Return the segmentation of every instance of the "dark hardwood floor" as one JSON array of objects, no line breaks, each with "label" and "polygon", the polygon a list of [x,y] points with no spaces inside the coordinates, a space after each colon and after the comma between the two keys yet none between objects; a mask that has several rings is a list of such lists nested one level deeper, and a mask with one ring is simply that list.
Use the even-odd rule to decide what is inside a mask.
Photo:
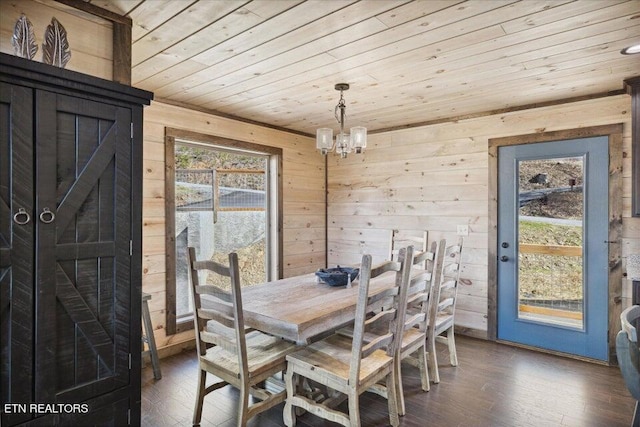
[{"label": "dark hardwood floor", "polygon": [[[444,345],[439,355],[441,383],[432,385],[430,392],[421,392],[418,369],[403,365],[407,415],[401,418],[401,425],[406,427],[443,426],[495,426],[504,427],[527,426],[590,426],[599,427],[630,426],[635,403],[626,388],[617,367],[608,367],[465,337],[457,336],[459,367],[450,367]],[[142,372],[142,425],[152,427],[191,425],[197,378],[197,363],[195,350],[160,360],[163,378],[155,382],[151,366],[147,365]],[[205,397],[202,426],[235,426],[237,390],[227,386]],[[388,425],[387,406],[385,399],[366,392],[360,400],[364,427]],[[249,426],[282,427],[282,404],[250,420]],[[335,425],[309,414],[298,418],[298,427]],[[340,409],[347,410],[344,403]]]}]

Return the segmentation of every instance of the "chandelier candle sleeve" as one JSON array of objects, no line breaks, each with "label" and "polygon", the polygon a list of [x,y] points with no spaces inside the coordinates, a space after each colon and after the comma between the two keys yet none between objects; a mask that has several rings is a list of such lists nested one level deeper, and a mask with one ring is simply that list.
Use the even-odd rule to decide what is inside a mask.
[{"label": "chandelier candle sleeve", "polygon": [[351,139],[351,145],[356,153],[360,154],[366,148],[367,142],[367,129],[364,127],[358,126],[360,127],[353,127],[350,129]]},{"label": "chandelier candle sleeve", "polygon": [[333,149],[333,130],[329,128],[319,128],[316,132],[316,148],[320,150],[323,155],[325,155]]},{"label": "chandelier candle sleeve", "polygon": [[340,132],[336,137],[336,146],[335,148],[337,153],[341,154],[342,157],[345,158],[347,154],[351,152],[352,150],[350,135]]}]

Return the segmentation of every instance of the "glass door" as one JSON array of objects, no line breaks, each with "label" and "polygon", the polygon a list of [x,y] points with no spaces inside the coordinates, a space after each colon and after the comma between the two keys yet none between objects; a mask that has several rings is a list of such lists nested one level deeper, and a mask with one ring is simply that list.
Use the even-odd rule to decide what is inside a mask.
[{"label": "glass door", "polygon": [[580,139],[499,147],[498,268],[498,338],[551,350],[603,360],[608,358],[607,332],[608,319],[608,142],[606,137]]}]

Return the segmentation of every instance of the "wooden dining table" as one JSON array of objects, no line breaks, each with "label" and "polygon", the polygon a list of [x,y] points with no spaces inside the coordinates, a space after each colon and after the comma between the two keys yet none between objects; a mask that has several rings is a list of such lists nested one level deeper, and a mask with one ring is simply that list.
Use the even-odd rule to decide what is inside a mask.
[{"label": "wooden dining table", "polygon": [[[359,278],[355,279],[350,286],[333,287],[318,281],[314,273],[267,282],[259,285],[242,288],[243,309],[245,325],[300,344],[307,344],[317,337],[337,329],[355,319],[356,306],[358,297]],[[395,278],[394,272],[388,272],[370,281],[370,294],[373,295],[393,286]]]}]

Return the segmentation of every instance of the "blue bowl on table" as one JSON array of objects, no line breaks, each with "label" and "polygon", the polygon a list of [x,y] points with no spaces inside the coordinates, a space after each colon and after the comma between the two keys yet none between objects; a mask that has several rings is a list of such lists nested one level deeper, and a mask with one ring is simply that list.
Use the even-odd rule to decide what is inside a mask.
[{"label": "blue bowl on table", "polygon": [[358,276],[359,272],[358,268],[343,267],[337,266],[336,268],[332,268],[320,269],[315,272],[316,276],[323,282],[331,286],[344,286],[348,284],[349,280],[352,281]]}]

